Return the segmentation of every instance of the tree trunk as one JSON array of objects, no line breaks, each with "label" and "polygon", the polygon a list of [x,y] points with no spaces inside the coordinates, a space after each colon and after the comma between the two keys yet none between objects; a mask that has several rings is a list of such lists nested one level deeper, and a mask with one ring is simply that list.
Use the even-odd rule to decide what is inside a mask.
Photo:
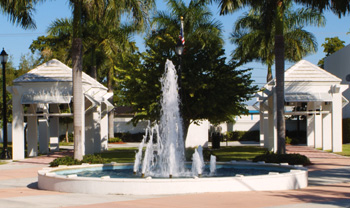
[{"label": "tree trunk", "polygon": [[286,154],[285,139],[285,130],[284,107],[284,47],[283,24],[283,2],[279,1],[277,5],[276,31],[275,38],[275,60],[276,92],[277,100],[276,104],[277,116],[277,154]]},{"label": "tree trunk", "polygon": [[66,126],[66,130],[65,137],[66,143],[69,143],[69,135],[68,128],[69,130],[69,126],[68,122]]},{"label": "tree trunk", "polygon": [[97,73],[96,58],[96,47],[94,46],[92,46],[91,63],[90,73],[91,77],[95,79],[96,81],[97,79]]},{"label": "tree trunk", "polygon": [[73,42],[72,53],[73,75],[72,79],[73,83],[73,101],[74,133],[74,159],[82,160],[85,153],[85,132],[84,123],[85,125],[84,99],[82,85],[82,48],[81,29],[81,16],[82,2],[78,0],[74,1],[73,16]]},{"label": "tree trunk", "polygon": [[267,80],[266,78],[267,83],[273,79],[272,74],[272,67],[269,63],[267,73]]},{"label": "tree trunk", "polygon": [[[114,110],[111,110],[108,114],[108,138],[114,138]],[[108,74],[107,80],[107,84],[108,92],[113,92],[113,80],[114,72],[113,68],[111,68]],[[113,97],[111,97],[109,101],[111,103],[114,105]]]},{"label": "tree trunk", "polygon": [[[115,109],[111,110],[108,114],[108,138],[114,138],[114,110]],[[113,97],[109,100],[113,105]]]}]

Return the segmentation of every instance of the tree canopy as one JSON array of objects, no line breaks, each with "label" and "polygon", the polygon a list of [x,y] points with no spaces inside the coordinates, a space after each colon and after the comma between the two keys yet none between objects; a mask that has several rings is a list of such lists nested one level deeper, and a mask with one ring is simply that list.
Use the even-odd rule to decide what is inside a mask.
[{"label": "tree canopy", "polygon": [[137,113],[134,119],[135,122],[141,119],[145,119],[158,120],[160,113],[160,78],[164,71],[166,59],[171,59],[176,67],[180,65],[179,59],[174,52],[180,29],[180,15],[184,18],[185,49],[182,59],[182,75],[181,79],[182,103],[182,115],[186,130],[190,123],[206,119],[214,123],[233,120],[234,116],[246,112],[245,106],[244,102],[250,99],[253,93],[257,90],[256,86],[252,86],[252,81],[247,70],[238,70],[234,62],[227,63],[224,54],[221,26],[217,21],[213,20],[212,15],[207,7],[197,1],[191,1],[187,7],[183,1],[169,0],[168,3],[169,8],[168,12],[160,12],[155,16],[153,24],[157,27],[146,40],[146,52],[142,54],[142,61],[136,65],[134,62],[132,67],[127,70],[118,69],[118,80],[120,84],[120,93],[123,94],[125,100],[131,104]]},{"label": "tree canopy", "polygon": [[[346,46],[343,44],[346,42],[341,40],[337,37],[333,37],[331,38],[325,38],[325,43],[322,44],[323,49],[324,48],[323,52],[326,53],[326,57],[329,56],[339,50]],[[320,66],[322,68],[324,68],[324,61],[325,57],[320,60],[319,59],[318,66]]]},{"label": "tree canopy", "polygon": [[[234,59],[244,63],[255,60],[260,61],[268,66],[267,78],[267,82],[272,79],[272,66],[275,61],[275,55],[274,51],[275,45],[275,22],[271,21],[267,18],[263,18],[268,11],[265,11],[266,7],[252,9],[248,12],[247,12],[235,22],[234,30],[231,34],[231,42],[237,45],[237,48],[233,51],[232,56]],[[308,54],[313,53],[317,51],[317,44],[316,39],[313,34],[303,29],[307,24],[324,25],[325,19],[321,13],[314,9],[304,9],[306,8],[293,9],[293,5],[290,1],[286,6],[284,14],[284,23],[285,58],[289,61],[293,62],[298,61]]]}]

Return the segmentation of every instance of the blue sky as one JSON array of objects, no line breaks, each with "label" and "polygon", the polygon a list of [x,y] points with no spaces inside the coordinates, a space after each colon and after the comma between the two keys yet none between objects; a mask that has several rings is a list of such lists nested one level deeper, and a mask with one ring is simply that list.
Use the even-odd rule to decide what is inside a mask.
[{"label": "blue sky", "polygon": [[[0,14],[0,47],[5,49],[7,53],[11,56],[16,67],[22,54],[26,54],[30,53],[29,46],[38,36],[45,35],[48,26],[57,18],[71,17],[71,11],[67,0],[56,0],[54,1],[47,1],[46,3],[40,4],[36,7],[36,11],[34,17],[38,28],[34,30],[24,30],[11,24],[8,20],[7,16]],[[348,15],[340,19],[337,16],[330,12],[326,12],[325,14],[327,22],[325,27],[307,27],[306,29],[311,32],[316,36],[318,44],[318,51],[316,54],[310,55],[304,58],[312,63],[317,64],[318,61],[325,56],[323,49],[321,46],[326,37],[333,37],[337,36],[342,40],[344,40],[346,45],[350,43],[350,35],[345,35],[350,29],[350,18]],[[233,24],[238,17],[242,15],[243,11],[239,11],[233,14],[225,16],[219,16],[217,6],[215,4],[210,7],[216,19],[222,22],[224,30],[225,46],[227,57],[235,47],[228,41],[229,35],[232,31]],[[266,78],[266,67],[258,63],[248,63],[242,67],[253,68],[252,76],[256,83],[260,85],[264,83]],[[142,37],[136,35],[135,40],[140,50],[144,50]],[[161,0],[156,0],[157,4],[158,10],[165,10],[165,3]],[[285,69],[290,67],[293,63],[286,63]],[[188,4],[189,0],[185,0]]]}]

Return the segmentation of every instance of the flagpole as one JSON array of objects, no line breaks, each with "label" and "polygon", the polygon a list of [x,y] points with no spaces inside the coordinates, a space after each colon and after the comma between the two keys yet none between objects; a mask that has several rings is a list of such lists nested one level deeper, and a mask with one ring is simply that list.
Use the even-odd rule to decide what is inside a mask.
[{"label": "flagpole", "polygon": [[175,50],[176,53],[179,57],[179,61],[180,63],[177,71],[178,75],[178,84],[180,97],[181,105],[180,107],[182,108],[182,97],[183,99],[182,90],[182,57],[184,49],[184,45],[185,41],[184,36],[184,23],[183,18],[181,15],[180,22],[180,31],[179,38],[176,45]]}]

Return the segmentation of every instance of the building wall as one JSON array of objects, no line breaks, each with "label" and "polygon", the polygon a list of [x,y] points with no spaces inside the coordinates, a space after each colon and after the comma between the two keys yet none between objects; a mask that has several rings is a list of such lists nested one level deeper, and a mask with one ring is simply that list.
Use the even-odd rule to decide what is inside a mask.
[{"label": "building wall", "polygon": [[[325,58],[324,68],[329,72],[342,79],[342,80],[341,84],[345,84],[349,85],[350,81],[346,81],[346,77],[350,72],[350,45],[347,45],[347,46],[338,51],[331,55]],[[343,109],[343,118],[350,118],[350,104],[347,104]],[[343,96],[350,100],[350,90],[349,88],[343,92]]]},{"label": "building wall", "polygon": [[148,122],[149,121],[141,121],[135,126],[130,122],[132,118],[130,117],[125,117],[119,118],[121,117],[118,117],[114,118],[114,126],[115,124],[114,132],[117,133],[129,133],[134,134],[139,133],[143,133],[146,128],[147,128]]}]

